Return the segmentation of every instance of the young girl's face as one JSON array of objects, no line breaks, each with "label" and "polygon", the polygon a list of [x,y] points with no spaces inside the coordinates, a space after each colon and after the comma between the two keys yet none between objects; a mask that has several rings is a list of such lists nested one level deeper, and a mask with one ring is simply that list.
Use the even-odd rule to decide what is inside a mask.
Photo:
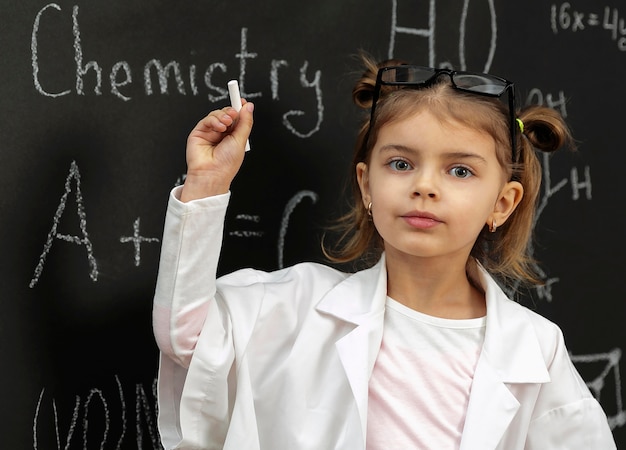
[{"label": "young girl's face", "polygon": [[477,237],[485,225],[490,226],[494,218],[497,225],[502,225],[521,197],[519,182],[507,182],[505,173],[496,157],[495,141],[489,134],[454,121],[443,122],[427,111],[421,111],[382,126],[368,164],[362,163],[357,164],[357,177],[365,206],[371,202],[372,219],[384,242],[385,251],[389,256],[398,255],[424,258],[455,256],[466,261]]}]

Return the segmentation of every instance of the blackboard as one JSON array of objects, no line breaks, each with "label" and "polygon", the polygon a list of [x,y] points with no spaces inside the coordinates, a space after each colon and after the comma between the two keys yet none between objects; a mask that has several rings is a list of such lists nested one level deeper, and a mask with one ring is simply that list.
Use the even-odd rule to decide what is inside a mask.
[{"label": "blackboard", "polygon": [[545,272],[546,288],[526,292],[522,301],[561,325],[575,363],[606,410],[618,444],[626,445],[623,384],[626,310],[623,255],[626,251],[623,171],[626,158],[623,148],[626,58],[626,6],[621,0],[559,2],[486,0],[476,1],[429,0],[209,1],[186,2],[157,0],[63,1],[3,0],[0,15],[1,176],[0,263],[1,274],[0,345],[2,356],[0,426],[3,448],[158,448],[154,386],[158,356],[151,329],[151,309],[167,195],[185,173],[184,146],[188,132],[208,110],[226,105],[226,81],[238,78],[244,96],[257,104],[251,151],[234,183],[220,273],[247,265],[270,270],[304,260],[322,260],[318,241],[328,217],[337,216],[359,115],[349,99],[356,65],[353,55],[361,48],[380,58],[395,56],[418,64],[490,72],[516,81],[520,103],[543,103],[558,109],[566,116],[580,145],[577,154],[564,152],[543,160],[545,178],[533,249]]}]

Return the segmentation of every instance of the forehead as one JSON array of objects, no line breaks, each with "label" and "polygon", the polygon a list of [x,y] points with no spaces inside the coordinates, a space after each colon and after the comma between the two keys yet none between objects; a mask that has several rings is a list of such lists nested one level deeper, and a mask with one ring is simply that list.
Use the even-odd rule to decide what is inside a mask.
[{"label": "forehead", "polygon": [[377,113],[371,133],[370,145],[377,141],[379,133],[388,125],[420,112],[427,112],[431,114],[444,124],[463,125],[468,128],[476,130],[490,136],[495,141],[499,159],[503,165],[507,155],[510,150],[509,127],[507,117],[499,100],[487,97],[464,93],[454,89],[447,83],[441,83],[425,89],[400,89],[387,93],[377,108]]},{"label": "forehead", "polygon": [[484,157],[495,156],[496,142],[491,135],[483,130],[474,128],[470,125],[450,117],[442,118],[428,110],[418,110],[398,117],[394,120],[388,122],[380,128],[373,150],[386,150],[395,148],[404,151],[418,151],[441,152],[448,154],[479,153]]},{"label": "forehead", "polygon": [[405,88],[397,89],[389,94],[379,102],[381,122],[395,119],[397,115],[403,116],[411,112],[426,110],[437,116],[442,120],[449,119],[468,124],[476,128],[485,128],[496,123],[506,126],[506,115],[503,110],[504,106],[499,99],[468,93],[455,89],[448,83],[441,82],[429,87],[418,89]]}]

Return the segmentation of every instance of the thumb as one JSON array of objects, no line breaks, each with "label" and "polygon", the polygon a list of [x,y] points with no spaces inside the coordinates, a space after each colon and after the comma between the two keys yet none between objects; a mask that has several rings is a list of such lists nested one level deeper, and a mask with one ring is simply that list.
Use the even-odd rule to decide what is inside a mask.
[{"label": "thumb", "polygon": [[235,127],[231,134],[231,136],[235,138],[237,142],[244,144],[249,137],[252,129],[254,119],[253,118],[254,104],[250,102],[246,102],[240,110],[239,113],[239,117]]}]

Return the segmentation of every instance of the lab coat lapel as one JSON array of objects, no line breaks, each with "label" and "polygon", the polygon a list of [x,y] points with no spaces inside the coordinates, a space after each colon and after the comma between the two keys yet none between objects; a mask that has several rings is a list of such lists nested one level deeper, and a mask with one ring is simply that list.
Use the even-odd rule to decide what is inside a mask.
[{"label": "lab coat lapel", "polygon": [[485,450],[496,449],[498,444],[521,405],[509,390],[498,372],[490,363],[484,354],[480,359],[474,375],[474,380],[471,391],[460,449],[480,449]]},{"label": "lab coat lapel", "polygon": [[377,264],[369,269],[355,273],[332,290],[318,305],[317,309],[321,312],[333,315],[337,318],[355,325],[354,329],[336,342],[337,351],[354,396],[358,408],[363,440],[365,442],[367,420],[368,396],[368,385],[382,339],[384,312],[386,297],[386,275],[384,255]]},{"label": "lab coat lapel", "polygon": [[[524,383],[543,383],[551,381],[527,310],[520,305],[509,300],[492,278],[481,268],[481,281],[486,294],[487,314],[485,341],[475,372],[466,417],[460,450],[481,448],[481,450],[496,449],[521,405],[509,388],[509,384]],[[371,268],[354,274],[335,287],[317,306],[318,311],[354,325],[354,329],[338,340],[336,346],[359,411],[363,442],[366,436],[368,385],[382,339],[384,315],[387,287],[384,254],[380,261]]]},{"label": "lab coat lapel", "polygon": [[528,311],[520,305],[508,299],[494,280],[481,268],[481,280],[486,293],[487,313],[485,339],[483,347],[475,372],[466,417],[460,450],[479,448],[485,450],[497,448],[520,406],[519,402],[508,387],[512,384],[523,383],[543,383],[551,381],[548,372],[534,328],[528,316]]}]

